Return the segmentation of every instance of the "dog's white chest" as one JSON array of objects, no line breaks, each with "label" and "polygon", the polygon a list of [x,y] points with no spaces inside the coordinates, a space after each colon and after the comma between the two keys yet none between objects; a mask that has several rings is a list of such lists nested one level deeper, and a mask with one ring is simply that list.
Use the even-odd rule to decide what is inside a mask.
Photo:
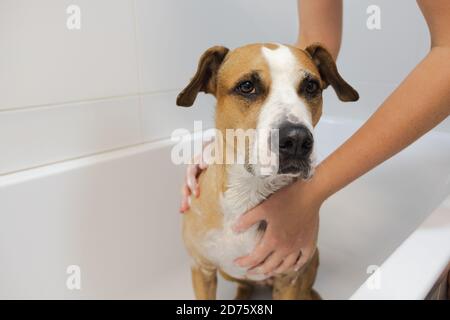
[{"label": "dog's white chest", "polygon": [[[238,266],[234,264],[234,260],[239,257],[249,254],[257,244],[258,238],[257,226],[253,226],[248,230],[239,234],[234,233],[231,228],[236,220],[230,220],[225,222],[222,229],[217,229],[209,231],[202,242],[205,256],[226,273],[236,278],[242,279],[246,278],[246,269]],[[266,277],[259,276],[251,280],[261,280]]]},{"label": "dog's white chest", "polygon": [[228,188],[221,199],[221,204],[223,215],[223,228],[210,230],[205,236],[202,242],[202,250],[205,256],[222,270],[229,275],[240,279],[263,280],[268,277],[263,275],[246,276],[247,269],[235,265],[234,260],[239,257],[244,256],[252,252],[259,240],[262,234],[258,230],[258,223],[246,231],[241,233],[235,233],[232,229],[233,225],[237,222],[240,216],[261,202],[274,192],[293,181],[293,177],[289,176],[260,177],[256,177],[247,172],[242,166],[237,165],[231,167],[228,171]]}]

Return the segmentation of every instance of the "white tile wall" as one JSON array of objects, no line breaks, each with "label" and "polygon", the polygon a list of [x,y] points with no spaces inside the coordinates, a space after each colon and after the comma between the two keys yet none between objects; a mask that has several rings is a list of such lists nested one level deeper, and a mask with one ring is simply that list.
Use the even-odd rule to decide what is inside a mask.
[{"label": "white tile wall", "polygon": [[[138,92],[138,86],[133,5],[132,1],[122,0],[42,0],[38,1],[16,0],[1,0],[0,5],[0,86],[2,94],[0,96],[0,110],[37,105],[44,105],[69,101],[75,101],[108,96],[118,96]],[[71,4],[77,4],[81,9],[81,30],[68,30],[66,26],[67,13],[66,8]]]},{"label": "white tile wall", "polygon": [[143,129],[145,141],[169,135],[175,127],[192,128],[194,120],[203,120],[206,127],[212,125],[214,99],[200,95],[194,106],[190,109],[174,108],[175,96],[188,82],[195,72],[200,55],[209,47],[215,45],[222,45],[233,48],[247,43],[273,41],[288,43],[295,41],[297,33],[295,1],[283,0],[274,5],[271,1],[248,0],[215,1],[205,0],[188,1],[168,0],[136,0],[138,53],[141,69],[141,91],[145,93],[143,100]]},{"label": "white tile wall", "polygon": [[249,0],[244,1],[236,0],[220,1],[200,0],[190,1],[168,0],[136,0],[136,7],[138,26],[138,47],[139,55],[142,65],[142,91],[149,92],[182,88],[194,73],[199,56],[209,47],[215,45],[224,45],[231,48],[248,43],[257,42],[275,42],[289,43],[295,41],[297,34],[297,23],[296,2],[292,0],[271,1]]},{"label": "white tile wall", "polygon": [[[386,0],[344,0],[343,41],[339,58],[339,62],[342,72],[352,80],[371,84],[378,83],[398,84],[427,53],[430,45],[428,31],[425,21],[415,1],[407,0],[398,0],[394,1]],[[369,30],[366,26],[367,16],[366,10],[369,5],[379,5],[381,12],[381,30]]]},{"label": "white tile wall", "polygon": [[[251,0],[241,1],[175,0],[0,0],[0,174],[32,167],[142,142],[168,137],[175,128],[193,128],[193,120],[204,120],[205,127],[213,125],[214,99],[201,94],[194,107],[185,109],[174,106],[176,95],[187,83],[195,71],[199,55],[211,45],[221,44],[232,48],[250,42],[271,42],[292,43],[297,37],[296,0],[267,1]],[[362,99],[356,104],[341,104],[330,89],[325,96],[325,113],[366,119],[426,53],[429,39],[426,26],[415,2],[408,0],[345,0],[344,37],[339,66],[344,77],[359,90]],[[378,4],[382,10],[382,30],[370,31],[366,29],[366,7],[371,4]],[[71,3],[81,7],[81,31],[70,31],[66,28],[67,8]],[[450,128],[448,122],[439,128]]]},{"label": "white tile wall", "polygon": [[168,92],[164,93],[148,94],[143,96],[142,101],[142,118],[143,138],[146,142],[167,137],[170,137],[173,130],[180,128],[186,129],[190,131],[194,131],[194,121],[202,120],[202,126],[204,130],[214,126],[214,116],[215,100],[213,96],[200,93],[197,98],[196,103],[191,107],[179,107],[175,105],[175,102],[178,92]]},{"label": "white tile wall", "polygon": [[366,120],[373,113],[395,88],[395,85],[383,83],[370,83],[354,81],[350,83],[358,92],[361,98],[356,102],[343,102],[338,99],[332,87],[328,87],[324,94],[323,114],[330,116],[350,118],[356,118],[362,120]]},{"label": "white tile wall", "polygon": [[0,165],[0,175],[10,172],[43,164],[55,162],[139,143],[140,141],[139,105],[137,97],[126,98],[55,106],[3,112],[0,113],[0,146],[1,150]]},{"label": "white tile wall", "polygon": [[[133,1],[121,0],[43,0],[37,1],[15,0],[1,0],[0,8],[0,174],[137,143],[141,141],[139,113],[139,99],[135,96],[139,89]],[[66,8],[73,3],[81,8],[81,30],[69,31],[66,26]],[[123,96],[130,97],[98,102],[94,99]],[[64,103],[73,101],[81,102],[68,105]]]}]

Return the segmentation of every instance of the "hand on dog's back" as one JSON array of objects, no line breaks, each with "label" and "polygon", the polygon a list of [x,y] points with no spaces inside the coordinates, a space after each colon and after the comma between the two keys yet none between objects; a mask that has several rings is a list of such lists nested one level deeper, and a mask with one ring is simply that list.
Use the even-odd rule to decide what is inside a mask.
[{"label": "hand on dog's back", "polygon": [[187,166],[186,171],[185,179],[182,188],[182,197],[180,209],[180,213],[185,213],[190,207],[190,199],[191,195],[198,197],[200,193],[200,190],[198,182],[198,178],[202,171],[207,168],[207,163],[203,159],[201,154],[195,157],[193,163]]}]

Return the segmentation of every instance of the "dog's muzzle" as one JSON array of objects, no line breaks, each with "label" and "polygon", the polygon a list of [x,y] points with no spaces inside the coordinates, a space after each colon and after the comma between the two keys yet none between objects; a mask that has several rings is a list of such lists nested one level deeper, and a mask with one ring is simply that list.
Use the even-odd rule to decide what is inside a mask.
[{"label": "dog's muzzle", "polygon": [[312,133],[306,126],[301,124],[285,123],[279,128],[279,144],[278,149],[279,163],[278,174],[298,174],[308,178],[311,168],[311,157],[314,141]]}]

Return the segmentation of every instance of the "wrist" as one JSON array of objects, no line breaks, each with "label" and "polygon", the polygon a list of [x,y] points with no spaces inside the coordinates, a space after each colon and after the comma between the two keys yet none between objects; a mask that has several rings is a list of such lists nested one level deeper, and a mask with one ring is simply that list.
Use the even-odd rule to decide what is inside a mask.
[{"label": "wrist", "polygon": [[330,53],[335,61],[336,61],[340,50],[340,38],[336,39],[332,38],[325,38],[321,36],[320,37],[312,35],[305,35],[303,34],[298,37],[296,42],[293,45],[298,48],[302,50],[304,50],[310,45],[318,42],[325,46],[325,47]]},{"label": "wrist", "polygon": [[330,185],[327,180],[327,175],[324,174],[322,165],[320,163],[315,169],[313,176],[309,180],[300,182],[301,188],[303,193],[309,197],[311,197],[310,201],[320,207],[324,201],[335,192],[329,189]]}]

